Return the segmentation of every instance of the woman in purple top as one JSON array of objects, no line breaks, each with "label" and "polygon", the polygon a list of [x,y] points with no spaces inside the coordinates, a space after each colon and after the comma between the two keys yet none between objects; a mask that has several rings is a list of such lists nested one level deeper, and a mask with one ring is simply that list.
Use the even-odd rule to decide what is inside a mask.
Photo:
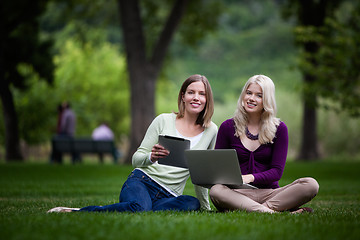
[{"label": "woman in purple top", "polygon": [[273,82],[269,77],[262,75],[255,75],[248,80],[243,89],[240,95],[236,111],[234,117],[223,122],[219,129],[215,149],[236,149],[244,183],[249,183],[259,189],[230,189],[229,187],[219,184],[213,186],[210,191],[211,200],[219,211],[234,210],[239,209],[248,211],[267,212],[273,213],[274,212],[289,211],[293,213],[312,212],[312,208],[299,207],[308,202],[315,197],[318,192],[319,186],[316,180],[310,177],[302,178],[296,180],[290,184],[280,188],[278,183],[283,173],[287,156],[288,144],[288,132],[285,123],[280,121],[276,116],[275,87]]}]

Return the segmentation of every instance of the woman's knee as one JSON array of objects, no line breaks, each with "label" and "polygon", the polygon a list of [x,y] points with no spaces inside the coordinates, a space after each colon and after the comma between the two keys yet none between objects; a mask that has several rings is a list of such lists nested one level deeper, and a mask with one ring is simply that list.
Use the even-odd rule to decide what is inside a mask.
[{"label": "woman's knee", "polygon": [[200,203],[198,199],[192,196],[183,195],[179,197],[183,197],[185,202],[184,207],[185,205],[185,209],[182,210],[189,211],[195,211],[199,210],[201,206],[200,207]]},{"label": "woman's knee", "polygon": [[209,192],[209,195],[212,199],[221,197],[223,195],[223,191],[227,188],[226,187],[220,184],[215,184],[217,185],[212,186]]},{"label": "woman's knee", "polygon": [[307,187],[304,190],[305,194],[310,198],[314,198],[318,193],[319,189],[319,185],[317,181],[314,178],[310,177],[307,177],[299,179],[300,183]]}]

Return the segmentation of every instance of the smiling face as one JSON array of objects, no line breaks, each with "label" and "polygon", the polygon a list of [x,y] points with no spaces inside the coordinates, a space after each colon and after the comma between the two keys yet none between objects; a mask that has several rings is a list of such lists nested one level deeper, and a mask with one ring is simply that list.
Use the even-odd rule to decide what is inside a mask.
[{"label": "smiling face", "polygon": [[246,112],[250,114],[252,113],[261,114],[263,110],[263,95],[261,87],[257,83],[253,83],[251,84],[250,84],[245,93],[243,99],[243,105]]},{"label": "smiling face", "polygon": [[200,81],[196,81],[196,82],[191,83],[187,88],[185,92],[182,96],[182,99],[184,103],[185,109],[185,114],[200,114],[206,106],[206,93],[204,83]]}]

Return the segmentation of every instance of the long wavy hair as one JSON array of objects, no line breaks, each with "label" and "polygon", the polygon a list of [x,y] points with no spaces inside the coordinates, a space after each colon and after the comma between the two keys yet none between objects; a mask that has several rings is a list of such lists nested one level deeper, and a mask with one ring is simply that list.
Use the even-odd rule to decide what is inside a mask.
[{"label": "long wavy hair", "polygon": [[242,90],[242,91],[238,100],[237,107],[233,118],[235,123],[235,136],[239,137],[239,138],[245,134],[245,130],[248,123],[248,115],[244,108],[244,97],[249,86],[254,83],[258,84],[262,88],[263,107],[263,111],[261,115],[259,136],[259,140],[260,144],[273,143],[277,129],[277,128],[280,123],[280,119],[276,117],[277,110],[276,106],[275,93],[275,86],[272,80],[268,77],[264,75],[255,75],[248,79]]},{"label": "long wavy hair", "polygon": [[206,104],[204,108],[200,113],[197,119],[196,124],[198,124],[204,127],[206,127],[210,126],[212,116],[214,112],[214,103],[212,90],[210,84],[208,80],[205,76],[197,74],[195,74],[186,79],[182,85],[181,89],[180,89],[178,97],[178,108],[179,112],[176,112],[178,118],[180,118],[184,117],[185,111],[185,105],[183,101],[182,102],[182,98],[185,93],[188,86],[194,82],[198,82],[200,81],[204,84],[205,88],[205,90]]}]

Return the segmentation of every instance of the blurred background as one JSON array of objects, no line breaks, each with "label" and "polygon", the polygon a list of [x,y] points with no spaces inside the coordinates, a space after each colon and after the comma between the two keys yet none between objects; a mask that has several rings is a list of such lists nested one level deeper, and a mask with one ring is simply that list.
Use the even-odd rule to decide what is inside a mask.
[{"label": "blurred background", "polygon": [[[47,162],[51,151],[51,138],[56,132],[57,108],[60,103],[68,101],[77,118],[76,137],[91,136],[92,131],[102,122],[106,121],[114,133],[117,147],[123,154],[120,163],[129,163],[128,159],[141,139],[152,118],[163,112],[177,111],[177,95],[182,82],[192,74],[203,74],[209,79],[214,94],[215,104],[214,122],[219,126],[225,120],[232,117],[243,85],[251,75],[262,74],[269,76],[275,82],[278,117],[287,124],[289,131],[289,160],[360,161],[360,121],[359,117],[360,97],[360,10],[358,1],[328,1],[244,0],[173,1],[165,0],[116,1],[112,0],[70,0],[16,1],[2,3],[1,66],[0,162],[16,161]],[[145,105],[151,111],[144,113],[144,121],[132,117],[135,109],[143,109]],[[127,56],[136,56],[139,52],[145,63],[133,63]],[[148,98],[141,92],[134,91],[144,84],[145,90],[154,96]],[[132,40],[131,31],[141,33]],[[136,127],[142,132],[142,136],[133,132]],[[136,72],[141,72],[143,77],[136,76]]]}]

